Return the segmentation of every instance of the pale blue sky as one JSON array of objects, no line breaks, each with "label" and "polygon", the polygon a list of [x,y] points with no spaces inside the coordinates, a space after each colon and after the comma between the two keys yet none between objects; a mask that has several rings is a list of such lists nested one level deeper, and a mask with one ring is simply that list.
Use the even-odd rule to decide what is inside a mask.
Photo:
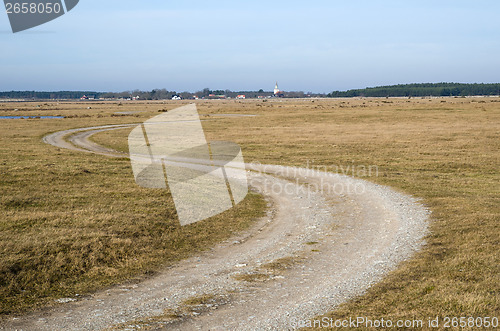
[{"label": "pale blue sky", "polygon": [[195,91],[203,88],[241,90],[272,90],[277,79],[282,89],[321,92],[380,85],[419,82],[500,82],[500,0],[463,1],[459,0],[381,1],[372,0],[328,1],[180,1],[80,0],[79,5],[62,17],[39,27],[12,35],[5,10],[0,11],[0,90],[83,90],[116,91],[161,88],[180,91]]}]

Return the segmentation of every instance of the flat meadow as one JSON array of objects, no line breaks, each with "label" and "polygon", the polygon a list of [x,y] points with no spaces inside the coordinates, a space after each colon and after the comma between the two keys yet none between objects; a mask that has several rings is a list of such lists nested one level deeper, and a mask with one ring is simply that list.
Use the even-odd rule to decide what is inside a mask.
[{"label": "flat meadow", "polygon": [[[500,316],[500,184],[500,98],[418,98],[223,100],[197,102],[207,139],[233,141],[242,147],[245,161],[315,168],[336,172],[341,171],[418,197],[432,212],[426,244],[412,259],[402,264],[362,296],[333,309],[327,316],[336,320],[356,316],[397,319],[454,316]],[[119,282],[140,280],[175,262],[204,250],[248,227],[266,211],[267,203],[261,196],[252,193],[236,208],[208,220],[185,227],[179,226],[169,191],[142,189],[135,184],[128,159],[108,157],[65,150],[44,144],[41,137],[49,133],[72,128],[111,124],[139,123],[154,116],[187,103],[170,101],[137,102],[44,102],[26,103],[0,103],[0,116],[23,115],[65,116],[63,119],[34,119],[0,120],[0,230],[0,314],[6,316],[53,304],[56,298],[85,295]],[[101,144],[126,152],[129,128],[96,134],[92,139]],[[218,114],[250,114],[256,117],[217,117]],[[356,171],[352,169],[377,169],[377,172]]]}]

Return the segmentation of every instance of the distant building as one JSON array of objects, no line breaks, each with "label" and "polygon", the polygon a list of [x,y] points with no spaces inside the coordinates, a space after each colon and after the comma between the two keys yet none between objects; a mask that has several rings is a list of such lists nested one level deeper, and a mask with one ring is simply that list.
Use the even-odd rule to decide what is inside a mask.
[{"label": "distant building", "polygon": [[277,97],[284,97],[284,92],[280,91],[279,86],[278,88],[278,83],[277,81],[275,87],[274,92],[274,96]]},{"label": "distant building", "polygon": [[238,94],[237,99],[246,99],[246,95],[239,95]]},{"label": "distant building", "polygon": [[172,98],[172,100],[182,100],[182,98],[180,96],[176,95],[175,94]]},{"label": "distant building", "polygon": [[208,97],[208,99],[225,99],[228,97],[225,95],[219,95],[213,94],[209,94]]}]

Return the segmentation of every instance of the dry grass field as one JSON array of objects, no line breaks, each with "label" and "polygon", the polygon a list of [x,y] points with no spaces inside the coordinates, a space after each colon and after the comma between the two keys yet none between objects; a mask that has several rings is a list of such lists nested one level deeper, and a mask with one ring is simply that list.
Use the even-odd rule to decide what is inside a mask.
[{"label": "dry grass field", "polygon": [[[338,170],[420,197],[432,212],[430,231],[425,248],[361,297],[346,303],[327,316],[336,319],[361,316],[370,318],[401,319],[453,316],[500,316],[500,184],[500,98],[466,98],[420,99],[341,99],[327,100],[205,101],[197,103],[201,115],[234,113],[259,115],[255,117],[241,118],[202,116],[208,140],[228,140],[241,144],[246,161]],[[146,190],[135,186],[128,161],[62,150],[42,144],[41,137],[48,132],[84,126],[140,122],[182,103],[154,103],[132,102],[121,105],[113,103],[29,104],[0,104],[0,115],[23,114],[65,115],[71,118],[56,120],[0,120],[0,156],[1,221],[0,244],[0,296],[2,313],[6,314],[53,302],[54,298],[88,292],[107,285],[146,274],[215,242],[246,226],[264,210],[265,204],[258,196],[252,195],[237,209],[210,220],[211,228],[200,224],[182,229],[174,223],[175,215],[168,192]],[[99,143],[126,151],[128,129],[100,133],[92,138]],[[353,171],[370,167],[378,167],[378,174]],[[141,111],[133,114],[114,114],[125,111]],[[207,228],[214,229],[213,233],[204,233]]]},{"label": "dry grass field", "polygon": [[[117,111],[127,110],[127,105],[53,104],[39,107],[35,104],[0,104],[0,115],[64,115],[66,119],[0,120],[0,192],[0,315],[12,314],[54,303],[54,299],[83,295],[118,282],[139,280],[172,263],[208,248],[247,227],[262,214],[266,204],[259,195],[251,194],[236,208],[205,221],[184,227],[180,227],[170,193],[164,190],[144,189],[136,185],[128,159],[117,159],[59,149],[43,143],[41,138],[48,133],[65,129],[112,123],[141,121],[140,117],[116,115]],[[154,105],[154,113],[163,107]],[[15,112],[11,108],[20,109]]]}]

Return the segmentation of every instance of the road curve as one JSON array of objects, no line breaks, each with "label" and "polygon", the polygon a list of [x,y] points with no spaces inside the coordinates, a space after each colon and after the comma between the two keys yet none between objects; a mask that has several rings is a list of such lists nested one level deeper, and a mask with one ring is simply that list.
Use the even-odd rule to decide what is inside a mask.
[{"label": "road curve", "polygon": [[[61,305],[47,312],[39,312],[5,322],[4,328],[32,330],[96,330],[114,327],[120,329],[136,329],[140,328],[187,330],[259,330],[294,329],[298,322],[328,312],[341,303],[361,294],[402,261],[409,258],[423,246],[429,212],[412,197],[399,193],[389,188],[358,179],[309,169],[285,167],[274,165],[246,164],[251,186],[269,199],[271,206],[266,217],[257,222],[249,231],[219,245],[210,251],[184,261],[139,284],[118,286],[102,292]],[[127,155],[91,142],[89,138],[98,132],[136,126],[135,124],[93,127],[63,131],[46,136],[44,141],[57,147],[115,157],[123,157]],[[267,264],[292,257],[294,262],[285,270],[275,270]],[[186,300],[208,294],[211,300],[192,307],[185,307]]]}]

